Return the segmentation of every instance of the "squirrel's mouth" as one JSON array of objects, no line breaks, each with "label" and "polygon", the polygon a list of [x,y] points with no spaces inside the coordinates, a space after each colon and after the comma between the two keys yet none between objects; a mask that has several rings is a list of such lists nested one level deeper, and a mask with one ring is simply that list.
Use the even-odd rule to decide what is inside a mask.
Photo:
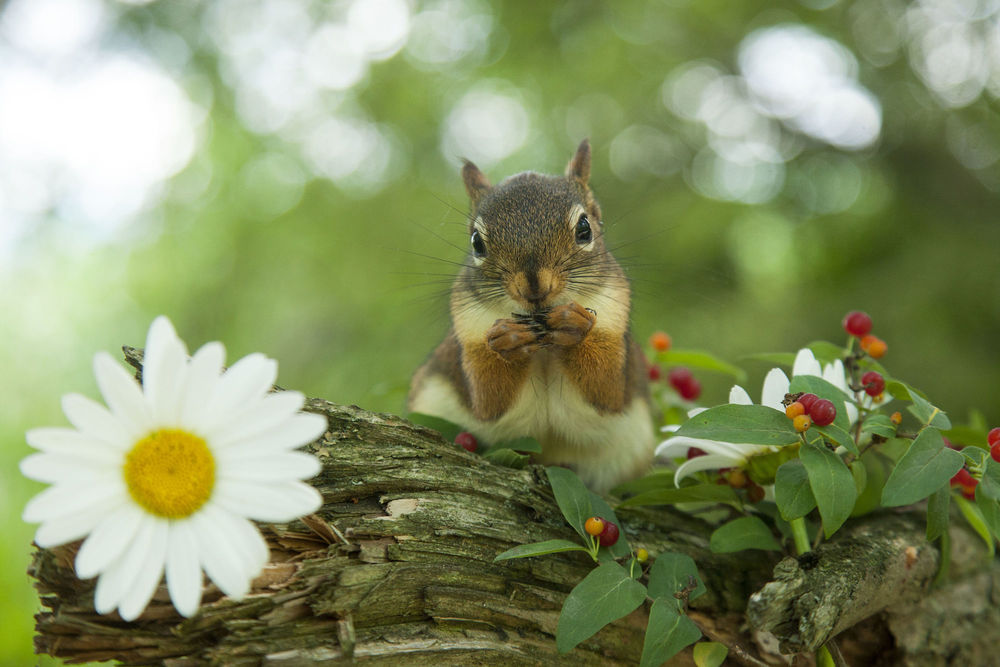
[{"label": "squirrel's mouth", "polygon": [[565,285],[564,279],[553,270],[543,268],[536,271],[521,271],[514,274],[507,285],[508,292],[514,301],[523,307],[528,314],[534,314],[546,312],[556,305],[555,301],[563,292]]}]

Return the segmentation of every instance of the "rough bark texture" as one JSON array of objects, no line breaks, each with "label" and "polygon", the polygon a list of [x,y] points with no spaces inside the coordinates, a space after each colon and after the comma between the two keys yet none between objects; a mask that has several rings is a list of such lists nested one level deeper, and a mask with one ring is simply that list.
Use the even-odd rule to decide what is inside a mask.
[{"label": "rough bark texture", "polygon": [[[434,432],[396,417],[311,399],[306,409],[328,416],[329,430],[311,449],[323,460],[323,471],[313,482],[325,498],[319,513],[288,525],[261,526],[272,548],[272,561],[244,601],[232,602],[209,585],[200,612],[190,620],[177,616],[162,585],[144,616],[132,624],[93,612],[93,581],[77,581],[71,568],[77,545],[37,551],[29,574],[36,578],[44,610],[37,617],[36,650],[76,661],[117,660],[127,664],[293,665],[351,661],[376,665],[562,664],[589,665],[638,664],[647,614],[645,607],[605,629],[564,657],[556,653],[554,635],[563,598],[593,565],[585,554],[575,553],[494,563],[495,555],[520,543],[575,537],[561,517],[541,468],[518,470],[499,467],[444,441]],[[695,558],[709,592],[695,601],[692,616],[707,635],[775,664],[782,662],[765,649],[778,643],[786,650],[810,650],[843,631],[839,643],[852,664],[989,664],[1000,638],[997,604],[1000,569],[984,560],[985,550],[961,530],[954,530],[956,574],[953,584],[927,594],[940,557],[935,547],[924,542],[922,517],[918,512],[879,516],[846,528],[843,536],[804,558],[786,558],[759,550],[719,556],[708,551],[709,523],[667,508],[621,511],[622,526],[633,547],[683,552]],[[677,664],[690,664],[689,654]]]}]

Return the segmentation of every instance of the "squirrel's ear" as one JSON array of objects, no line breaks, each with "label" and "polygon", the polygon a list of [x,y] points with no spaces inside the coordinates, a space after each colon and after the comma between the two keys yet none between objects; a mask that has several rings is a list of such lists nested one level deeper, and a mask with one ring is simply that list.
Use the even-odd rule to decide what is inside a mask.
[{"label": "squirrel's ear", "polygon": [[475,208],[484,195],[492,188],[487,178],[479,169],[475,164],[468,160],[463,160],[462,177],[473,207]]},{"label": "squirrel's ear", "polygon": [[574,179],[584,186],[586,186],[589,180],[591,163],[591,148],[589,143],[589,139],[584,139],[580,144],[574,156],[570,161],[567,166],[565,174],[568,178]]}]

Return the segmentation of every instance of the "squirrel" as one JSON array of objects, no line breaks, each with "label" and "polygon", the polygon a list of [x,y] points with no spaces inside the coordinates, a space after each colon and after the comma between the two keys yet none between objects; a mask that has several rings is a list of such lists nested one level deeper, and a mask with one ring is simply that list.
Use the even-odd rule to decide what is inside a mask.
[{"label": "squirrel", "polygon": [[469,255],[453,284],[450,301],[451,327],[443,340],[413,376],[407,405],[411,411],[437,416],[462,426],[483,442],[498,442],[525,436],[535,437],[543,449],[534,462],[572,467],[588,487],[599,492],[641,474],[652,462],[654,440],[645,357],[630,333],[630,284],[605,243],[601,210],[588,185],[591,165],[590,140],[584,139],[561,177],[523,171],[493,186],[476,165],[465,159],[461,174],[471,202],[468,231],[470,242]]}]

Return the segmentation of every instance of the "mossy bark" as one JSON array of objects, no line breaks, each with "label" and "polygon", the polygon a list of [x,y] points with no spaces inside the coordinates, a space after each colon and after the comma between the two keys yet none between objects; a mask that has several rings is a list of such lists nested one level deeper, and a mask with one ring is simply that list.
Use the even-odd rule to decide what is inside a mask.
[{"label": "mossy bark", "polygon": [[[563,657],[556,652],[554,637],[562,601],[593,565],[586,554],[572,553],[493,563],[495,555],[518,544],[557,538],[576,539],[558,511],[542,468],[510,469],[497,466],[442,440],[437,433],[392,416],[311,399],[305,409],[327,416],[329,431],[310,447],[324,465],[314,484],[325,497],[321,511],[289,525],[262,525],[273,559],[243,601],[230,601],[209,584],[199,614],[188,620],[175,614],[163,585],[141,618],[132,623],[93,612],[93,581],[76,580],[71,565],[78,544],[36,552],[31,568],[45,609],[37,616],[36,650],[76,661],[117,660],[125,664],[294,665],[351,662],[378,665],[439,665],[638,664],[646,622],[647,606],[608,627]],[[844,535],[804,558],[782,560],[772,552],[752,551],[723,555],[708,551],[711,524],[669,508],[621,511],[622,526],[633,547],[644,546],[654,555],[666,550],[684,552],[696,560],[709,592],[693,602],[692,616],[709,637],[732,645],[733,664],[775,660],[765,652],[771,632],[786,650],[809,650],[846,629],[840,641],[847,655],[866,661],[877,655],[905,664],[929,664],[946,649],[930,640],[944,604],[960,591],[976,600],[973,608],[992,611],[994,623],[977,623],[969,647],[1000,644],[994,597],[999,574],[984,561],[984,550],[960,530],[954,531],[963,566],[955,583],[927,595],[939,558],[937,549],[923,540],[922,516],[915,512],[874,517],[844,529]]]}]

